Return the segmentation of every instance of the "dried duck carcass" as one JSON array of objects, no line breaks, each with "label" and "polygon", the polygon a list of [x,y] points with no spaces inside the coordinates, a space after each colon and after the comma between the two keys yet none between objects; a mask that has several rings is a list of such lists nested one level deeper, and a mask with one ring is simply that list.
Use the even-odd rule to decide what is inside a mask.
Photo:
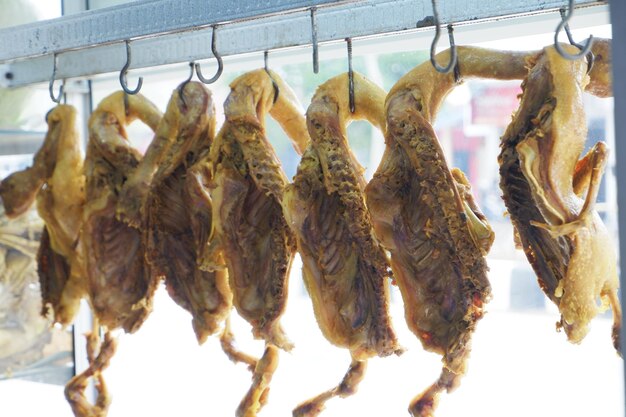
[{"label": "dried duck carcass", "polygon": [[312,141],[304,154],[293,183],[288,186],[283,201],[288,221],[297,237],[298,249],[303,261],[303,278],[312,301],[316,318],[324,336],[334,345],[348,349],[352,357],[352,362],[342,382],[337,386],[299,405],[294,411],[294,416],[315,416],[323,410],[325,402],[336,396],[345,397],[354,393],[365,374],[367,359],[373,356],[384,356],[401,353],[388,313],[389,285],[389,266],[384,250],[374,235],[363,192],[366,185],[362,168],[349,147],[346,128],[351,120],[365,119],[384,132],[385,124],[383,108],[385,92],[360,74],[354,72],[354,113],[350,112],[348,74],[343,74],[327,81],[318,88],[307,111],[307,124]]},{"label": "dried duck carcass", "polygon": [[505,203],[516,231],[519,243],[536,273],[541,288],[558,307],[562,317],[556,327],[564,330],[569,341],[579,344],[587,333],[590,321],[599,313],[611,307],[613,311],[614,322],[612,336],[615,349],[620,353],[621,308],[617,293],[619,285],[615,249],[608,232],[595,209],[595,205],[608,156],[608,147],[602,142],[597,142],[584,157],[579,159],[584,148],[587,130],[582,99],[585,90],[599,96],[610,96],[610,43],[606,40],[595,40],[593,49],[597,63],[588,75],[585,60],[572,61],[562,58],[553,47],[546,47],[540,55],[529,60],[530,71],[524,82],[520,106],[502,138],[499,160],[501,180],[500,185]]},{"label": "dried duck carcass", "polygon": [[220,269],[224,260],[227,267],[230,286],[233,293],[233,302],[239,314],[253,326],[253,336],[266,341],[266,348],[254,371],[252,386],[237,409],[237,416],[254,416],[267,400],[270,380],[278,364],[278,348],[289,351],[293,346],[285,335],[279,320],[285,308],[288,285],[287,280],[295,250],[295,238],[286,223],[281,204],[284,189],[288,182],[265,132],[265,118],[268,113],[274,118],[293,141],[297,151],[301,152],[308,140],[304,118],[294,94],[275,72],[262,69],[243,74],[231,83],[231,91],[224,105],[225,122],[218,134],[210,151],[209,159],[212,175],[209,191],[213,202],[213,216],[211,236],[203,261],[203,268],[209,270]]}]

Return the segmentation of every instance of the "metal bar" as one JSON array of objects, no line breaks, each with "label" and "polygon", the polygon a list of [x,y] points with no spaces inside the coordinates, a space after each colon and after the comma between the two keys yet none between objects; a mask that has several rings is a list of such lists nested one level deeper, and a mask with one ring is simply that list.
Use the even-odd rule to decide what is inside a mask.
[{"label": "metal bar", "polygon": [[[626,300],[626,180],[626,119],[623,115],[626,115],[626,57],[626,22],[623,18],[626,14],[626,3],[622,0],[613,0],[609,2],[612,27],[612,36],[616,41],[612,43],[612,59],[615,131],[616,173],[618,213],[619,243],[619,257],[621,300]],[[626,326],[622,318],[622,335],[626,334]],[[626,376],[626,361],[624,371]]]},{"label": "metal bar", "polygon": [[241,0],[235,1],[213,0],[143,0],[97,10],[84,12],[46,21],[9,28],[0,31],[0,61],[47,54],[81,48],[168,33],[178,32],[230,21],[246,19],[327,4],[338,3],[344,0]]},{"label": "metal bar", "polygon": [[[455,38],[459,44],[480,44],[498,40],[507,34],[514,38],[553,33],[560,20],[559,12],[555,10],[549,13],[531,14],[508,19],[492,20],[477,24],[455,25]],[[381,36],[358,38],[353,41],[354,55],[366,58],[374,51],[384,51],[385,54],[412,51],[427,51],[433,40],[433,30],[423,29],[397,32]],[[610,25],[608,5],[581,8],[576,11],[575,28],[581,38],[588,33],[592,33],[596,36],[609,36],[609,34],[602,35],[593,31],[593,27]],[[274,50],[272,56],[272,65],[276,67],[298,63],[311,63],[312,47],[306,46]],[[236,68],[241,71],[257,69],[262,63],[262,53],[248,53],[225,58],[225,68]],[[160,77],[163,73],[175,77],[180,77],[188,72],[188,65],[179,65],[173,66],[158,66],[131,73],[131,78],[139,75],[146,76],[148,83],[151,77]],[[345,59],[345,42],[326,42],[320,46],[320,57],[323,53],[324,60]],[[117,84],[117,74],[98,76],[100,82],[106,80]],[[216,66],[215,61],[208,61],[209,68]],[[552,42],[548,34],[545,39],[546,45]],[[447,47],[446,42],[442,42],[439,51]],[[506,44],[500,43],[496,48],[506,48]]]},{"label": "metal bar", "polygon": [[34,154],[42,145],[46,132],[23,131],[15,130],[0,130],[0,155],[27,155]]},{"label": "metal bar", "polygon": [[[430,0],[370,0],[349,3],[309,1],[308,4],[328,4],[316,10],[317,37],[319,42],[339,41],[347,37],[357,38],[403,31],[418,27],[423,28],[432,27]],[[311,31],[310,10],[302,9],[286,16],[282,14],[229,23],[220,27],[220,35],[216,47],[222,56],[228,56],[307,45],[311,45]],[[182,23],[175,27],[170,21],[166,28],[173,33],[133,41],[133,68],[142,68],[168,64],[195,61],[212,57],[210,50],[211,28],[179,31],[189,27]],[[129,28],[117,27],[112,19],[108,26],[100,29],[114,34],[90,35],[90,40],[83,43],[86,49],[65,52],[59,55],[58,61],[57,78],[72,78],[119,71],[125,62],[125,44],[101,44],[102,39],[127,39],[117,33],[127,34]],[[504,17],[553,11],[564,4],[563,0],[529,0],[522,2],[511,2],[507,0],[479,0],[469,8],[466,0],[454,0],[444,3],[440,12],[442,24],[496,20]],[[52,54],[0,65],[0,86],[12,87],[48,81],[52,72]],[[195,14],[195,9],[178,6],[178,14],[167,16],[167,21],[186,20],[181,14]],[[153,19],[157,21],[163,20],[150,13],[129,25],[134,26],[156,26],[146,21]],[[71,42],[63,42],[46,48],[47,52],[67,50]],[[596,0],[577,0],[577,6],[605,4]],[[67,18],[80,17],[90,22],[94,12],[85,12]],[[3,56],[15,58],[26,56],[31,48],[21,45],[27,50],[20,55],[0,54],[0,62]],[[7,31],[0,31],[0,46],[13,42],[4,37]],[[72,33],[76,21],[70,20],[64,32]],[[61,19],[56,19],[58,31],[63,27]],[[284,5],[305,4],[294,0]],[[270,10],[268,5],[256,12]],[[161,4],[165,0],[157,0],[150,3]],[[38,26],[28,25],[30,32]],[[252,10],[245,16],[253,16]],[[241,16],[243,12],[229,17]],[[220,21],[214,18],[205,21]],[[112,10],[124,9],[118,6]],[[271,0],[270,5],[279,0]],[[189,0],[192,5],[197,2]]]}]

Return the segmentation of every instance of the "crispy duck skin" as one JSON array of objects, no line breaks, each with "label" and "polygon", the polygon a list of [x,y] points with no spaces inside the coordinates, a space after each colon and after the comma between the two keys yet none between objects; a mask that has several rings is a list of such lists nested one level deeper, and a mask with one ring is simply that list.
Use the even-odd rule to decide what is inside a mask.
[{"label": "crispy duck skin", "polygon": [[[466,364],[470,351],[471,337],[477,322],[483,315],[483,305],[490,300],[491,291],[487,276],[488,269],[485,258],[494,238],[493,232],[473,199],[468,181],[460,170],[449,168],[432,126],[433,121],[444,98],[456,86],[454,74],[439,74],[428,61],[401,77],[386,98],[387,129],[385,153],[375,175],[366,188],[367,201],[377,236],[391,255],[391,265],[404,301],[406,321],[409,327],[420,340],[425,349],[442,355],[443,369],[438,380],[412,401],[408,411],[414,416],[432,416],[442,391],[453,391],[466,371]],[[525,58],[528,54],[493,51],[478,48],[460,46],[457,50],[460,76],[501,79],[521,79],[526,75]],[[447,59],[449,52],[445,50],[436,57]]]},{"label": "crispy duck skin", "polygon": [[50,177],[54,168],[57,152],[57,146],[62,129],[60,123],[49,124],[47,133],[42,146],[34,156],[32,166],[20,171],[13,173],[4,179],[0,185],[0,192],[7,217],[14,218],[26,212],[34,203],[38,193],[43,185],[46,179]]},{"label": "crispy duck skin", "polygon": [[79,307],[80,300],[84,294],[84,277],[82,260],[77,249],[78,237],[82,220],[82,213],[85,200],[85,181],[83,173],[83,158],[80,146],[80,140],[76,127],[76,110],[70,105],[58,105],[47,114],[48,131],[41,148],[36,154],[31,167],[13,174],[6,178],[0,186],[0,190],[8,215],[16,216],[24,212],[36,199],[38,212],[45,224],[38,253],[38,270],[42,295],[42,314],[47,316],[49,309],[53,312],[55,322],[64,326],[71,323]]},{"label": "crispy duck skin", "polygon": [[606,98],[613,96],[611,73],[612,58],[611,51],[611,39],[594,38],[594,42],[592,47],[592,51],[594,55],[594,61],[593,66],[589,74],[589,82],[585,87],[585,91],[598,97]]},{"label": "crispy duck skin", "polygon": [[62,136],[70,134],[73,127],[69,123],[75,122],[76,115],[73,107],[65,105],[59,105],[52,109],[47,115],[48,130],[42,146],[34,156],[32,166],[20,171],[13,173],[3,180],[0,186],[0,191],[6,215],[10,218],[14,218],[26,212],[32,205],[45,181],[52,176],[56,163],[59,147]]},{"label": "crispy duck skin", "polygon": [[[45,224],[37,256],[44,316],[51,308],[55,322],[65,325],[70,324],[79,308],[80,299],[86,295],[86,277],[79,239],[85,203],[85,180],[80,140],[76,127],[76,111],[72,106],[58,105],[46,116],[49,128],[41,150],[36,154],[33,167],[15,175],[19,178],[39,175],[40,184],[35,191],[38,212]],[[110,399],[101,372],[106,366],[115,349],[115,342],[109,334],[101,347],[96,329],[87,339],[89,369],[70,380],[65,389],[67,399],[76,417],[98,417],[106,415]],[[91,377],[95,378],[98,395],[96,404],[91,405],[83,393]]]},{"label": "crispy duck skin", "polygon": [[[204,104],[207,99],[196,93],[191,92],[189,99],[178,89],[178,101],[172,97],[163,118],[159,122],[155,132],[155,136],[142,159],[122,187],[117,205],[116,214],[119,219],[135,227],[140,227],[145,216],[145,208],[152,181],[158,170],[162,178],[171,174],[180,164],[187,154],[200,146],[197,142],[202,141],[203,137],[192,132],[197,129],[189,123],[191,117],[200,117],[195,113],[203,106],[214,106],[211,100]],[[207,128],[214,132],[216,122],[213,116],[207,119],[208,124]],[[197,83],[187,83],[183,84],[192,91],[197,91]]]},{"label": "crispy duck skin", "polygon": [[351,120],[365,119],[381,130],[385,130],[384,107],[385,92],[360,74],[354,73],[355,113],[350,113],[348,102],[348,75],[344,74],[331,79],[318,88],[307,111],[307,124],[312,142],[305,152],[293,182],[286,189],[283,202],[287,219],[297,238],[299,251],[303,260],[303,277],[312,300],[316,318],[324,336],[335,345],[349,349],[352,356],[352,363],[342,382],[337,386],[299,405],[294,411],[294,416],[315,416],[323,410],[326,401],[336,396],[345,397],[354,393],[364,375],[367,359],[375,355],[382,356],[401,353],[388,314],[389,282],[389,267],[385,253],[375,237],[363,193],[365,185],[363,170],[348,146],[346,128]]},{"label": "crispy duck skin", "polygon": [[[141,232],[116,219],[115,215],[117,199],[125,181],[137,166],[142,155],[130,146],[124,127],[138,118],[155,131],[162,117],[159,110],[141,95],[129,96],[122,92],[116,92],[102,100],[89,119],[89,140],[85,162],[85,177],[86,199],[83,215],[83,224],[78,249],[84,260],[84,284],[94,315],[94,329],[87,337],[88,368],[70,380],[65,389],[65,395],[76,417],[106,417],[111,400],[102,375],[115,352],[117,344],[110,331],[122,327],[127,333],[132,333],[138,329],[152,309],[152,298],[160,280],[152,278],[146,268],[144,247]],[[94,379],[98,395],[94,404],[89,403],[85,393],[90,378]],[[106,328],[105,339],[101,342],[98,335],[100,323]]]},{"label": "crispy duck skin", "polygon": [[[545,48],[541,56],[530,61],[531,69],[523,84],[523,93],[519,108],[502,138],[499,160],[503,197],[526,254],[538,277],[541,288],[558,307],[562,316],[556,327],[563,328],[570,342],[579,343],[587,333],[589,323],[595,315],[611,306],[613,310],[614,322],[612,337],[615,348],[620,353],[621,306],[617,297],[618,281],[615,251],[607,231],[594,207],[609,151],[603,142],[599,142],[579,161],[586,139],[586,127],[582,98],[583,89],[606,97],[609,71],[602,71],[599,78],[592,70],[590,84],[584,61],[568,61],[561,58],[553,48]],[[610,66],[610,56],[604,55],[606,66]]]},{"label": "crispy duck skin", "polygon": [[[280,92],[277,101],[273,104],[275,93],[270,76],[263,70],[256,70],[240,77],[231,83],[231,92],[225,103],[225,122],[210,150],[210,161],[213,171],[213,180],[210,191],[214,206],[211,238],[211,242],[204,259],[204,269],[220,268],[220,262],[214,261],[221,255],[225,260],[228,268],[230,285],[233,292],[233,301],[240,315],[252,324],[255,337],[264,339],[283,349],[289,350],[292,346],[283,333],[278,320],[285,307],[288,274],[295,249],[295,241],[285,222],[280,203],[287,180],[274,151],[265,135],[264,118],[267,113],[277,120],[288,134],[305,131],[305,124],[303,115],[295,111],[292,103],[296,100],[286,85],[272,72],[272,77],[278,84]],[[286,127],[300,124],[300,128]],[[300,135],[293,140],[302,140]]]},{"label": "crispy duck skin", "polygon": [[90,137],[85,163],[87,202],[85,206],[83,229],[81,237],[85,259],[88,293],[94,313],[102,325],[111,330],[121,327],[128,333],[132,333],[138,329],[152,309],[152,299],[159,281],[148,273],[144,259],[145,250],[141,231],[131,227],[115,218],[118,196],[125,181],[132,173],[141,159],[141,154],[130,145],[124,127],[137,118],[155,131],[162,115],[159,110],[141,95],[125,96],[124,92],[116,92],[104,99],[90,117],[89,124]]},{"label": "crispy duck skin", "polygon": [[[145,207],[146,223],[144,234],[146,249],[146,257],[153,280],[164,276],[168,293],[178,304],[190,312],[193,318],[192,324],[199,343],[203,343],[208,336],[216,332],[229,313],[232,303],[232,295],[229,289],[225,270],[203,271],[199,269],[197,259],[203,248],[207,244],[211,226],[211,201],[204,187],[210,180],[210,171],[197,161],[209,151],[215,135],[215,109],[212,94],[201,82],[189,82],[174,90],[166,111],[148,151],[154,147],[166,150],[150,184]],[[171,141],[166,147],[162,141]]]},{"label": "crispy duck skin", "polygon": [[265,353],[256,365],[252,386],[238,408],[236,416],[255,416],[266,400],[272,374],[278,359],[278,348],[290,350],[292,345],[283,332],[279,320],[285,308],[289,272],[296,247],[295,240],[284,219],[281,203],[284,188],[288,182],[277,157],[265,134],[265,117],[268,112],[292,139],[298,151],[302,150],[308,139],[304,117],[298,109],[299,105],[291,89],[273,72],[261,69],[242,75],[231,83],[231,91],[224,105],[225,121],[210,150],[209,161],[213,178],[209,187],[213,205],[213,215],[211,237],[202,261],[204,269],[213,270],[221,268],[223,258],[227,267],[230,286],[233,293],[233,302],[239,314],[252,325],[254,337],[266,340]]}]

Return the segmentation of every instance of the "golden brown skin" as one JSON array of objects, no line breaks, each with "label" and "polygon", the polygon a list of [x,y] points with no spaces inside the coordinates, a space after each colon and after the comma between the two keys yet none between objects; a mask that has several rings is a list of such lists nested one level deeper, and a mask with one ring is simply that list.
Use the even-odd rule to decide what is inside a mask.
[{"label": "golden brown skin", "polygon": [[[563,60],[553,48],[545,48],[541,56],[528,62],[532,67],[524,83],[520,107],[502,138],[499,160],[503,195],[514,226],[519,234],[522,246],[538,277],[540,285],[548,297],[560,308],[561,319],[557,326],[564,328],[569,340],[574,343],[581,342],[588,330],[588,324],[595,315],[611,306],[614,314],[613,339],[615,348],[620,352],[621,309],[617,295],[618,283],[616,254],[608,233],[594,207],[608,153],[606,145],[599,141],[583,159],[579,160],[586,138],[586,128],[582,98],[582,94],[589,81],[584,62]],[[589,92],[606,95],[602,84],[608,81],[607,76],[594,81]]]},{"label": "golden brown skin", "polygon": [[[122,92],[116,92],[102,100],[89,119],[89,140],[85,162],[86,198],[83,215],[83,226],[80,237],[79,252],[84,260],[85,285],[94,316],[94,330],[87,336],[88,368],[70,380],[65,389],[65,394],[76,417],[105,417],[111,400],[101,373],[108,365],[115,352],[117,342],[109,332],[120,327],[131,334],[138,329],[152,309],[152,299],[159,281],[148,273],[144,258],[145,250],[141,232],[116,219],[116,206],[120,192],[126,180],[141,160],[141,154],[131,146],[126,135],[125,126],[138,118],[154,131],[161,120],[161,113],[155,106],[141,95],[129,96]],[[90,404],[85,395],[89,379],[94,377],[98,395],[95,404]],[[106,328],[105,339],[101,344],[98,336],[100,323]]]},{"label": "golden brown skin", "polygon": [[[37,195],[44,183],[53,174],[58,152],[58,145],[62,135],[67,134],[71,126],[64,122],[64,117],[71,117],[75,122],[75,110],[65,105],[60,105],[50,111],[47,116],[48,130],[42,146],[34,156],[32,166],[14,173],[3,179],[0,185],[0,192],[7,217],[14,218],[27,211],[35,201]],[[56,116],[51,118],[52,114]]]},{"label": "golden brown skin", "polygon": [[[203,343],[207,337],[217,331],[229,313],[232,303],[232,295],[229,289],[225,270],[203,271],[198,268],[198,258],[207,244],[211,226],[211,201],[205,188],[211,179],[207,165],[198,162],[209,150],[215,135],[215,108],[212,95],[201,82],[189,82],[174,90],[166,111],[147,153],[151,155],[153,147],[165,149],[165,156],[160,158],[160,163],[149,186],[141,186],[149,189],[144,210],[147,222],[144,232],[146,247],[146,259],[149,264],[150,273],[155,281],[164,276],[168,292],[177,303],[191,313],[193,318],[192,324],[199,343]],[[166,147],[162,145],[162,141],[170,141]]]},{"label": "golden brown skin", "polygon": [[[214,208],[211,244],[205,257],[204,267],[208,269],[219,267],[219,262],[215,262],[215,255],[221,253],[227,264],[230,282],[234,297],[233,301],[240,315],[252,324],[255,337],[262,338],[286,350],[291,349],[291,344],[284,335],[278,320],[284,309],[287,290],[286,281],[295,249],[295,241],[284,220],[280,203],[287,180],[273,149],[265,136],[264,119],[267,113],[277,120],[289,135],[304,131],[304,116],[294,111],[297,103],[289,89],[274,72],[272,76],[279,86],[280,93],[274,104],[275,92],[269,75],[263,70],[256,70],[240,77],[231,83],[231,92],[225,103],[225,121],[211,149],[210,160],[213,171],[213,184],[210,190]],[[292,139],[297,143],[302,140],[301,135]]]},{"label": "golden brown skin", "polygon": [[231,329],[230,322],[230,315],[225,320],[224,327],[220,337],[220,343],[223,351],[232,362],[237,363],[242,363],[246,364],[249,370],[254,373],[258,363],[259,359],[236,349],[234,345],[234,336]]},{"label": "golden brown skin", "polygon": [[367,360],[358,360],[353,358],[349,367],[340,384],[300,404],[293,411],[293,417],[315,416],[320,414],[325,408],[325,403],[330,399],[336,397],[345,398],[355,394],[361,381],[363,380],[367,366]]},{"label": "golden brown skin", "polygon": [[[73,377],[68,383],[65,388],[65,396],[71,407],[73,412],[76,417],[106,417],[111,402],[111,398],[107,389],[102,373],[109,365],[111,359],[116,351],[117,341],[112,336],[110,332],[106,332],[104,341],[100,340],[97,326],[94,326],[94,330],[86,335],[87,339],[87,353],[89,365],[85,371]],[[85,391],[89,383],[89,378],[93,378],[96,389],[98,393],[95,404],[91,404],[85,395]]]},{"label": "golden brown skin", "polygon": [[[37,211],[45,223],[45,234],[48,234],[51,251],[64,258],[69,267],[69,274],[66,282],[62,286],[63,274],[48,274],[42,258],[38,258],[44,310],[49,306],[54,313],[55,321],[63,325],[69,325],[78,311],[80,300],[86,293],[85,281],[84,262],[78,243],[85,201],[85,179],[83,169],[83,156],[75,119],[76,115],[75,109],[69,106],[62,107],[65,114],[57,114],[61,107],[59,104],[48,116],[48,123],[61,122],[67,124],[60,137],[57,157],[52,176],[45,182],[46,186],[41,189],[37,197]],[[56,286],[62,292],[49,291]]]},{"label": "golden brown skin", "polygon": [[327,400],[336,396],[345,397],[354,393],[365,372],[367,358],[377,355],[383,356],[401,352],[388,316],[389,279],[389,266],[383,249],[374,236],[370,217],[365,205],[363,190],[365,186],[363,170],[348,146],[346,128],[351,120],[365,119],[384,132],[385,125],[383,108],[385,92],[361,75],[354,73],[355,113],[350,113],[348,102],[348,78],[346,73],[331,79],[319,87],[307,112],[307,121],[311,142],[302,159],[293,183],[287,187],[283,201],[287,218],[298,240],[298,248],[303,260],[303,273],[305,284],[313,302],[314,312],[323,335],[332,343],[350,350],[353,360],[350,368],[341,384],[299,405],[294,411],[294,416],[313,416],[322,411]]},{"label": "golden brown skin", "polygon": [[[55,322],[65,325],[70,324],[79,308],[80,301],[86,292],[85,268],[79,240],[85,202],[85,177],[83,171],[83,159],[76,124],[76,110],[69,105],[57,105],[47,116],[49,129],[42,147],[35,157],[33,167],[15,174],[7,179],[2,191],[15,215],[28,206],[13,203],[23,199],[19,194],[16,200],[11,194],[18,190],[25,191],[30,183],[39,183],[32,194],[28,191],[20,195],[29,195],[28,204],[32,203],[32,197],[36,196],[38,212],[45,224],[37,255],[38,269],[43,305],[42,314],[46,315],[51,308]],[[105,368],[115,349],[115,342],[109,336],[100,350],[97,328],[87,340],[89,368],[83,373],[75,377],[66,385],[65,393],[76,417],[97,417],[106,415],[110,399],[100,371]],[[89,403],[84,394],[90,376],[96,377],[97,402],[93,405]],[[99,350],[97,359],[93,353]]]},{"label": "golden brown skin", "polygon": [[[408,411],[414,416],[432,416],[442,391],[453,391],[466,371],[466,364],[470,351],[471,337],[477,322],[483,315],[483,306],[491,297],[485,257],[494,239],[492,230],[472,197],[470,185],[461,171],[449,168],[432,126],[438,110],[444,98],[456,85],[453,73],[439,74],[428,61],[403,76],[391,90],[386,99],[387,128],[385,153],[374,177],[366,188],[367,201],[377,235],[391,255],[391,265],[405,304],[405,317],[409,327],[421,341],[425,349],[442,355],[443,369],[438,380],[412,401]],[[528,54],[494,51],[471,47],[457,47],[460,76],[502,79],[521,79],[526,75],[525,58]],[[445,50],[436,57],[447,59],[449,52]]]},{"label": "golden brown skin", "polygon": [[273,374],[277,368],[279,355],[278,350],[273,344],[266,344],[264,353],[260,360],[256,363],[253,374],[253,380],[250,389],[237,408],[236,413],[236,417],[255,417],[260,410],[267,402],[269,394],[269,387]]},{"label": "golden brown skin", "polygon": [[[280,124],[300,151],[307,141],[304,117],[298,110],[299,105],[290,88],[273,72],[261,69],[242,75],[231,83],[231,91],[225,103],[224,110],[226,120],[211,148],[209,159],[213,177],[210,189],[213,206],[213,217],[210,243],[203,258],[203,269],[212,270],[221,268],[223,258],[227,266],[230,286],[233,292],[233,303],[240,315],[252,325],[254,336],[265,340],[268,345],[264,355],[256,366],[253,384],[237,411],[238,416],[254,416],[262,405],[277,358],[277,352],[271,344],[288,351],[292,348],[278,321],[285,308],[289,272],[295,249],[295,240],[285,221],[280,203],[287,180],[276,155],[265,134],[265,117],[268,112]],[[279,93],[277,98],[272,80],[277,84]]]},{"label": "golden brown skin", "polygon": [[0,186],[0,192],[9,216],[17,216],[30,207],[36,197],[38,213],[45,223],[38,255],[38,269],[43,300],[42,314],[47,315],[49,308],[54,315],[54,321],[64,326],[71,323],[79,307],[79,303],[85,292],[83,263],[77,247],[85,196],[85,179],[83,173],[83,158],[80,146],[80,140],[76,126],[76,110],[70,105],[58,105],[47,114],[48,131],[42,147],[35,155],[32,167],[15,173],[6,178]]},{"label": "golden brown skin", "polygon": [[[155,135],[144,155],[122,187],[116,210],[117,218],[136,228],[141,226],[145,217],[146,200],[151,189],[152,181],[158,170],[162,178],[169,175],[181,162],[186,156],[186,152],[198,147],[202,137],[192,132],[197,127],[191,127],[193,117],[199,117],[196,111],[201,110],[200,106],[206,108],[209,102],[202,104],[205,100],[195,90],[199,90],[197,81],[184,83],[185,89],[191,91],[189,98],[182,99],[188,94],[181,95],[180,87],[175,90],[169,103],[166,112],[159,121],[155,131]],[[213,117],[206,120],[209,129],[213,132],[215,128],[215,121]],[[209,106],[213,106],[212,99]]]},{"label": "golden brown skin", "polygon": [[89,124],[90,137],[85,163],[87,203],[85,207],[82,240],[86,267],[89,296],[94,313],[102,325],[111,330],[121,327],[130,334],[138,329],[152,309],[152,298],[159,281],[148,273],[144,260],[145,250],[141,231],[131,227],[116,219],[116,207],[120,190],[141,159],[140,153],[131,146],[126,135],[125,126],[137,118],[155,131],[162,115],[157,108],[140,94],[124,98],[124,92],[116,92],[104,99],[90,117]]},{"label": "golden brown skin", "polygon": [[611,46],[611,39],[594,38],[594,42],[592,47],[592,51],[594,55],[594,61],[593,66],[589,75],[589,82],[585,87],[585,91],[599,97],[612,97],[612,90],[611,67],[612,63]]}]

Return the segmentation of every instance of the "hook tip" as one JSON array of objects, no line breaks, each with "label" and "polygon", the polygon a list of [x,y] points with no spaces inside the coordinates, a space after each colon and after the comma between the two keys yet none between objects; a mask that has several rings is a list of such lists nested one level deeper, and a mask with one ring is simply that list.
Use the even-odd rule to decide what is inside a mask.
[{"label": "hook tip", "polygon": [[49,94],[52,101],[57,104],[60,104],[64,93],[64,86],[62,85],[59,87],[58,92],[58,96],[55,97],[54,92],[54,88],[53,83],[54,85],[54,81],[53,79],[49,86]]},{"label": "hook tip", "polygon": [[[554,46],[560,56],[568,60],[576,60],[588,55],[591,49],[593,41],[593,36],[591,34],[584,45],[575,42],[572,36],[568,23],[572,17],[574,10],[574,0],[569,0],[569,6],[567,10],[560,8],[559,11],[561,19],[556,29],[554,37]],[[576,46],[580,51],[576,54],[571,54],[563,49],[558,40],[560,33],[564,29],[571,45]]]},{"label": "hook tip", "polygon": [[437,33],[432,42],[430,50],[430,59],[431,63],[437,72],[445,74],[450,73],[457,63],[457,50],[456,45],[454,40],[453,31],[452,25],[448,25],[450,48],[449,47],[450,55],[449,62],[445,67],[438,64],[436,60],[436,46],[439,38],[439,34]]},{"label": "hook tip", "polygon": [[139,77],[138,80],[137,85],[134,89],[130,89],[128,86],[124,76],[124,78],[121,82],[122,89],[123,89],[125,93],[132,95],[135,95],[139,93],[143,85],[143,77]]}]

